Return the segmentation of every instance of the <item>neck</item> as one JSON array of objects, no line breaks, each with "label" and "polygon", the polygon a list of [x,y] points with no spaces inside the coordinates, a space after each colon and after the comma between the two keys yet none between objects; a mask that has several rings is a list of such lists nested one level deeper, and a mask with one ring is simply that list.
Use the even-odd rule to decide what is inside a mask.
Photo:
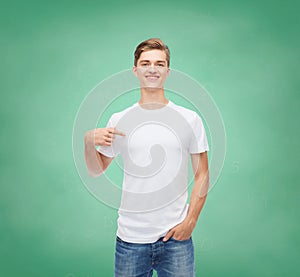
[{"label": "neck", "polygon": [[141,95],[141,97],[138,104],[150,107],[155,108],[155,106],[160,106],[160,107],[168,104],[168,99],[165,97],[163,88],[158,89],[156,88],[142,88],[140,89]]}]

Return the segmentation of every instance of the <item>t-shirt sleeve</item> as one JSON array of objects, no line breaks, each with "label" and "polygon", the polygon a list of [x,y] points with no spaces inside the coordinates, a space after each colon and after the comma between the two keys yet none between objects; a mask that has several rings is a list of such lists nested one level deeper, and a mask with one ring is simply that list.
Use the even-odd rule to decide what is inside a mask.
[{"label": "t-shirt sleeve", "polygon": [[193,132],[189,147],[189,153],[193,154],[205,152],[209,150],[209,148],[206,134],[203,123],[201,119],[197,113],[195,113],[191,125]]},{"label": "t-shirt sleeve", "polygon": [[[116,151],[117,147],[114,145],[114,141],[110,146],[97,146],[96,149],[97,151],[105,156],[110,157],[108,158],[113,158],[117,156],[119,154],[117,150]],[[115,127],[115,124],[113,122],[113,115],[109,120],[106,126],[106,128],[108,128]]]}]

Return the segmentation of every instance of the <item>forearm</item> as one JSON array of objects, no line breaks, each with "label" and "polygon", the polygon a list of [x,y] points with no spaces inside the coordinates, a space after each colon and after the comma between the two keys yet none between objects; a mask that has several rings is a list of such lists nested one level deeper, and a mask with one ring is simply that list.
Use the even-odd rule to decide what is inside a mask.
[{"label": "forearm", "polygon": [[208,171],[205,171],[195,177],[193,189],[191,194],[189,208],[188,213],[186,218],[186,222],[193,228],[195,227],[199,216],[204,205],[207,197],[207,195],[209,184],[209,175]]},{"label": "forearm", "polygon": [[188,239],[191,235],[195,227],[200,213],[203,207],[205,202],[208,189],[208,171],[206,171],[200,175],[196,174],[194,181],[194,185],[191,196],[189,208],[187,216],[184,221],[177,225],[168,232],[164,238],[164,241],[167,241],[170,237],[175,236],[173,237],[180,240],[184,240]]},{"label": "forearm", "polygon": [[95,148],[94,142],[93,141],[90,137],[86,136],[84,141],[85,145],[85,159],[88,172],[91,177],[95,177],[100,176],[103,172],[103,162],[100,154],[99,154]]}]

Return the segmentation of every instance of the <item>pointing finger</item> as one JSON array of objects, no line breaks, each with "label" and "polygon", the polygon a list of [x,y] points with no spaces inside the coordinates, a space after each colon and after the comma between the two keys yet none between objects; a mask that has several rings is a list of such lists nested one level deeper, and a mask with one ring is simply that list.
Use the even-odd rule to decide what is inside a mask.
[{"label": "pointing finger", "polygon": [[113,134],[122,136],[126,136],[124,135],[126,134],[116,129],[114,129]]},{"label": "pointing finger", "polygon": [[113,134],[123,136],[127,135],[126,134],[120,131],[115,128],[109,128],[107,129],[109,133],[109,134]]}]

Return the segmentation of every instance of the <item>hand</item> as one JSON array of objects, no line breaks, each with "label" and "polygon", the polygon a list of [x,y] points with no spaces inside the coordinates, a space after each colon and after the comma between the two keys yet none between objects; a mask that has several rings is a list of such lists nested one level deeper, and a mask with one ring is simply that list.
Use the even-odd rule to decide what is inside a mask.
[{"label": "hand", "polygon": [[96,129],[88,131],[85,136],[85,140],[88,141],[93,141],[94,145],[99,146],[111,146],[111,145],[115,138],[115,135],[125,136],[125,134],[115,128],[96,128]]},{"label": "hand", "polygon": [[172,237],[177,240],[186,240],[190,238],[192,234],[192,232],[195,226],[190,222],[186,220],[183,221],[183,222],[177,225],[171,229],[169,231],[165,236],[163,240],[165,242],[169,240]]}]

